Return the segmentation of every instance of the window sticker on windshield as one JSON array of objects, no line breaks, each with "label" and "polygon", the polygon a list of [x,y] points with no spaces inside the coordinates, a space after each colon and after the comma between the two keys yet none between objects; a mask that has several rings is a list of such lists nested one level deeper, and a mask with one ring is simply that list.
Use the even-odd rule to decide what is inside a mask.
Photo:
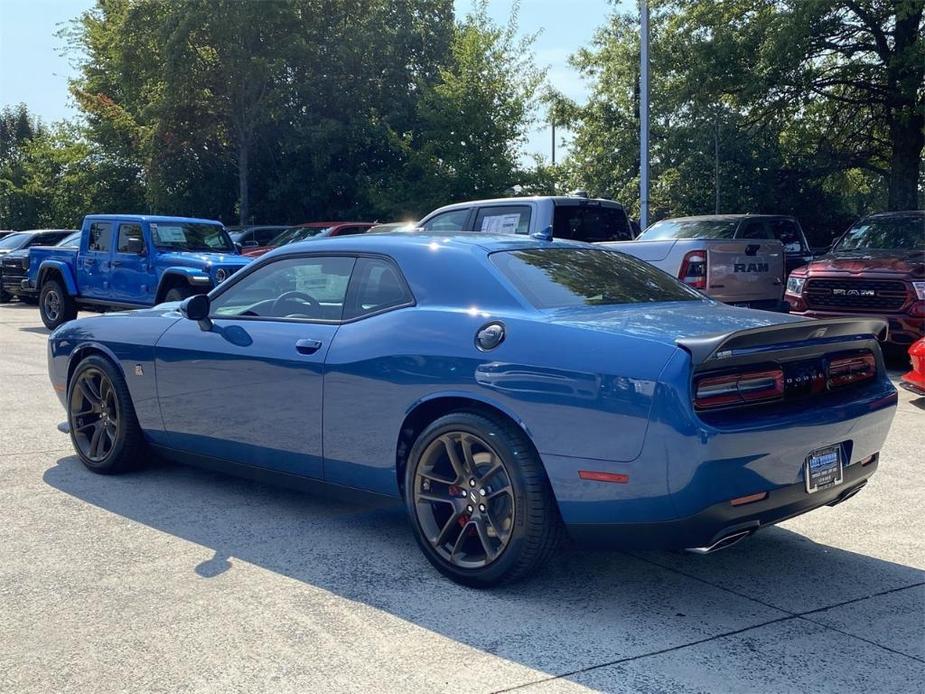
[{"label": "window sticker on windshield", "polygon": [[489,216],[483,218],[480,231],[486,232],[503,233],[516,233],[521,216],[519,212],[512,214]]},{"label": "window sticker on windshield", "polygon": [[157,242],[170,244],[172,243],[181,244],[185,244],[187,240],[184,230],[181,226],[164,226],[155,224],[151,224],[151,229]]}]

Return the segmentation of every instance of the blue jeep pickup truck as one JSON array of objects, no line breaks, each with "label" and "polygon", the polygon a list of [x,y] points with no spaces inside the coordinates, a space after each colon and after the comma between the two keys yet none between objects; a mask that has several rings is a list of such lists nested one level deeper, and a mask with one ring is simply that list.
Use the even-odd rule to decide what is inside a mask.
[{"label": "blue jeep pickup truck", "polygon": [[241,256],[220,222],[204,219],[133,215],[89,215],[83,221],[80,244],[77,248],[38,248],[31,254],[27,285],[38,292],[41,317],[46,327],[53,329],[76,316],[78,308],[100,310],[147,307],[166,301],[180,300],[197,293],[207,292],[251,260]]}]

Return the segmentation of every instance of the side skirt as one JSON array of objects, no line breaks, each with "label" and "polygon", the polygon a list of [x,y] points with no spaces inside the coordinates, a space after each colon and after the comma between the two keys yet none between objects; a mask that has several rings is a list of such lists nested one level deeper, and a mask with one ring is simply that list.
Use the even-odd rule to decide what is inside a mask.
[{"label": "side skirt", "polygon": [[314,494],[344,502],[383,507],[403,508],[402,500],[398,497],[342,485],[325,482],[321,480],[234,462],[223,459],[200,455],[148,443],[154,452],[173,462],[211,471],[247,479],[272,486]]}]

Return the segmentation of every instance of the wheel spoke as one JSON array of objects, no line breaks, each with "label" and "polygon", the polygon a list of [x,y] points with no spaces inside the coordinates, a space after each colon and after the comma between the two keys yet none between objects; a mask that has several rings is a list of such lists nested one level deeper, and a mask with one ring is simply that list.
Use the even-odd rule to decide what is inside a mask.
[{"label": "wheel spoke", "polygon": [[464,542],[467,535],[468,528],[473,525],[473,521],[469,520],[461,529],[450,553],[451,562],[460,550]]},{"label": "wheel spoke", "polygon": [[509,483],[503,487],[496,489],[489,493],[485,497],[486,501],[491,501],[505,494],[511,496],[513,499],[513,492]]},{"label": "wheel spoke", "polygon": [[467,475],[464,462],[460,459],[454,439],[450,435],[445,435],[440,439],[443,443],[447,456],[452,467],[457,476],[453,482],[459,483],[463,481]]},{"label": "wheel spoke", "polygon": [[437,475],[432,471],[427,470],[423,470],[418,472],[419,476],[432,482],[435,482],[446,485],[450,485],[454,484],[458,480],[452,479],[447,479]]},{"label": "wheel spoke", "polygon": [[491,468],[486,472],[480,476],[479,480],[483,485],[496,474],[504,469],[502,464],[496,460],[492,454],[492,459],[495,461]]},{"label": "wheel spoke", "polygon": [[94,414],[94,410],[92,408],[87,410],[86,410],[79,412],[78,412],[73,415],[75,419],[80,417],[84,417],[89,415]]},{"label": "wheel spoke", "polygon": [[94,430],[90,443],[89,450],[89,456],[92,458],[96,458],[100,457],[99,450],[100,449],[104,431],[104,427],[101,423],[97,422],[98,426]]},{"label": "wheel spoke", "polygon": [[483,548],[486,562],[490,561],[494,558],[495,550],[491,545],[491,539],[488,535],[485,520],[484,518],[480,518],[473,523],[476,529],[476,533]]},{"label": "wheel spoke", "polygon": [[99,419],[84,424],[75,428],[75,432],[80,432],[92,427],[96,427],[99,423]]},{"label": "wheel spoke", "polygon": [[[453,529],[459,527],[458,523],[461,513],[454,511],[441,529],[437,537],[432,540],[432,544],[437,547],[442,547],[450,538]],[[460,534],[462,534],[462,529],[460,529]]]},{"label": "wheel spoke", "polygon": [[460,441],[464,456],[467,474],[475,476],[477,469],[472,450],[472,439],[466,436],[462,436]]},{"label": "wheel spoke", "polygon": [[430,492],[420,491],[417,494],[417,501],[441,503],[453,503],[453,499],[448,495],[445,496],[434,493],[432,489]]},{"label": "wheel spoke", "polygon": [[99,406],[101,403],[99,396],[95,393],[91,387],[87,378],[81,378],[78,382],[78,387],[85,400],[95,407]]}]

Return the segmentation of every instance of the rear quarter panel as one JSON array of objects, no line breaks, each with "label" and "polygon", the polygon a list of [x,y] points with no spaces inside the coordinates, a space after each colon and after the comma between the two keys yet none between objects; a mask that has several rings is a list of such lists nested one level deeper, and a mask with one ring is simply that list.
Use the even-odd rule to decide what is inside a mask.
[{"label": "rear quarter panel", "polygon": [[[397,494],[395,470],[396,447],[404,417],[419,403],[439,397],[464,397],[489,404],[504,412],[522,426],[545,461],[565,459],[634,460],[642,449],[658,374],[676,348],[665,345],[565,326],[549,325],[524,317],[410,307],[339,327],[326,362],[324,417],[325,478],[329,481]],[[505,322],[506,340],[490,353],[480,352],[473,341],[479,328],[497,318]],[[546,467],[555,487],[556,470]]]}]

